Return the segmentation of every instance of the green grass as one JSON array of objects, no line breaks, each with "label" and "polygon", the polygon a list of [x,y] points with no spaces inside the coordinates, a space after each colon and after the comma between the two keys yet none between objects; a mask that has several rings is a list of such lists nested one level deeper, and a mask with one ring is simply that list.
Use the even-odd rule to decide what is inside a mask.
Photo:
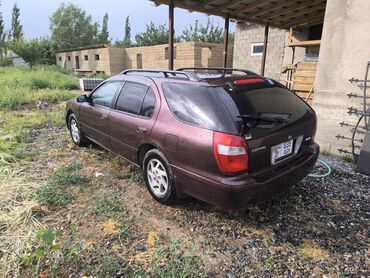
[{"label": "green grass", "polygon": [[30,129],[36,129],[46,123],[49,122],[56,126],[60,126],[64,125],[64,113],[63,109],[53,109],[51,112],[47,113],[37,110],[32,111],[32,113],[27,113],[19,111],[0,111],[0,166],[2,161],[5,162],[13,162],[19,159],[32,155],[32,153],[28,152],[25,147],[25,143],[30,142],[34,139],[30,137]]},{"label": "green grass", "polygon": [[25,67],[8,67],[0,68],[0,109],[5,110],[19,110],[23,104],[28,104],[36,106],[41,99],[50,103],[54,103],[67,100],[76,96],[67,90],[79,89],[78,80],[77,78],[68,72],[60,69],[55,66],[38,66],[32,69]]},{"label": "green grass", "polygon": [[194,244],[191,244],[184,249],[182,247],[183,241],[179,239],[176,239],[171,241],[168,245],[158,244],[157,248],[154,254],[152,262],[152,271],[151,275],[154,277],[202,277],[201,264],[201,259],[195,253],[195,248]]},{"label": "green grass", "polygon": [[95,215],[97,219],[102,220],[106,220],[112,218],[119,219],[126,215],[126,210],[122,205],[117,197],[113,196],[102,196],[94,198],[94,202],[91,208],[88,210],[88,214],[90,214]]},{"label": "green grass", "polygon": [[66,205],[73,199],[73,195],[70,189],[74,186],[81,186],[86,185],[89,181],[85,176],[81,175],[80,170],[80,164],[73,162],[57,169],[53,174],[46,184],[42,187],[36,192],[36,199],[40,205],[47,205],[50,207],[58,207]]}]

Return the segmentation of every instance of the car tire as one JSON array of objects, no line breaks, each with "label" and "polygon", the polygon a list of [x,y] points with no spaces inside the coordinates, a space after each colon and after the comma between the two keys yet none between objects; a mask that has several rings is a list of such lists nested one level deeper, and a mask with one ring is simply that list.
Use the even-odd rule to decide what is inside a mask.
[{"label": "car tire", "polygon": [[162,152],[157,149],[151,149],[145,154],[142,165],[143,173],[145,182],[148,189],[153,198],[160,202],[160,203],[167,204],[173,203],[176,199],[176,192],[173,173],[170,165],[168,161],[165,157]]},{"label": "car tire", "polygon": [[77,120],[74,114],[72,112],[68,118],[68,125],[73,143],[77,145],[78,146],[85,146],[90,144],[92,142],[87,138],[86,138],[81,130]]}]

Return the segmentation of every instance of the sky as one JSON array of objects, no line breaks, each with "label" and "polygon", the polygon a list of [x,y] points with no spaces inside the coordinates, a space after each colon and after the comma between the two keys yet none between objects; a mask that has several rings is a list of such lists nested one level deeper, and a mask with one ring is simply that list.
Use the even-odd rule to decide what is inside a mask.
[{"label": "sky", "polygon": [[[145,26],[152,21],[156,24],[168,24],[168,6],[162,5],[156,7],[153,2],[146,0],[78,0],[71,1],[52,0],[2,0],[0,9],[4,18],[6,29],[10,29],[11,19],[11,13],[14,3],[18,4],[21,14],[20,19],[23,26],[24,37],[28,39],[32,38],[50,36],[49,27],[49,19],[52,14],[63,2],[76,4],[81,8],[86,11],[87,14],[92,16],[92,20],[99,23],[101,25],[104,14],[107,12],[109,16],[109,20],[108,24],[110,36],[114,41],[118,39],[122,40],[124,35],[124,24],[126,16],[130,15],[132,40],[133,40],[136,33],[145,31]],[[186,10],[175,8],[175,35],[179,35],[190,23],[194,24],[195,20],[199,20],[200,23],[207,23],[207,15],[195,12],[190,13]],[[216,26],[218,25],[222,28],[224,23],[222,17],[210,16]],[[232,23],[229,29],[233,30],[234,27]]]}]

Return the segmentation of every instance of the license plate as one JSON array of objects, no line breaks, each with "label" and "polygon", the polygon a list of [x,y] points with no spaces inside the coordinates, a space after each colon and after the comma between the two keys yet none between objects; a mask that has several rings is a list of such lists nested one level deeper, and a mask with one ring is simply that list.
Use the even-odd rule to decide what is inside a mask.
[{"label": "license plate", "polygon": [[271,161],[273,165],[281,159],[293,153],[293,140],[290,140],[283,143],[276,145],[271,148]]}]

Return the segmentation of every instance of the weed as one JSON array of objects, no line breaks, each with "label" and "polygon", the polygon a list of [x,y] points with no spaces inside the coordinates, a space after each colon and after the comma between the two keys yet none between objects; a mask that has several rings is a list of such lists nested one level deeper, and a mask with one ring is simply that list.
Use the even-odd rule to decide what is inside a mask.
[{"label": "weed", "polygon": [[70,163],[62,166],[54,172],[48,183],[51,185],[54,185],[66,187],[71,186],[78,185],[82,185],[86,184],[89,180],[87,177],[81,175],[80,173],[81,165],[75,162]]},{"label": "weed", "polygon": [[98,277],[120,277],[119,273],[120,274],[122,274],[123,263],[122,259],[121,259],[115,255],[111,254],[105,254],[102,258],[102,259],[98,273]]},{"label": "weed", "polygon": [[29,236],[24,246],[23,252],[20,264],[23,266],[33,266],[36,273],[47,270],[52,272],[55,272],[57,265],[56,263],[61,254],[60,249],[60,244],[58,243],[59,233],[56,229],[39,229],[34,237]]},{"label": "weed", "polygon": [[278,268],[277,264],[273,258],[271,257],[266,257],[263,261],[262,266],[265,271],[270,271],[277,272],[277,268]]},{"label": "weed", "polygon": [[80,175],[80,164],[73,162],[63,166],[56,170],[51,177],[47,183],[36,192],[36,199],[39,204],[46,205],[53,207],[57,207],[65,205],[69,203],[73,199],[73,195],[68,189],[73,186],[81,186],[87,184],[89,180],[84,176]]},{"label": "weed", "polygon": [[342,159],[343,160],[348,163],[353,163],[353,157],[352,156],[347,154],[348,155],[345,155],[341,157]]},{"label": "weed", "polygon": [[99,220],[115,219],[119,219],[124,215],[126,215],[126,209],[121,205],[119,200],[117,197],[111,196],[103,196],[101,197],[97,197],[94,199],[94,203],[92,207],[88,210],[88,214],[92,214],[96,216]]},{"label": "weed", "polygon": [[201,262],[198,256],[195,255],[195,246],[193,243],[184,250],[182,244],[184,243],[179,239],[177,239],[172,241],[167,245],[160,244],[157,248],[154,254],[152,262],[152,271],[151,275],[155,277],[188,277],[203,276],[199,273],[201,273],[200,267]]},{"label": "weed", "polygon": [[331,154],[330,150],[328,150],[324,148],[323,147],[320,151],[320,154],[324,156],[330,156]]}]

